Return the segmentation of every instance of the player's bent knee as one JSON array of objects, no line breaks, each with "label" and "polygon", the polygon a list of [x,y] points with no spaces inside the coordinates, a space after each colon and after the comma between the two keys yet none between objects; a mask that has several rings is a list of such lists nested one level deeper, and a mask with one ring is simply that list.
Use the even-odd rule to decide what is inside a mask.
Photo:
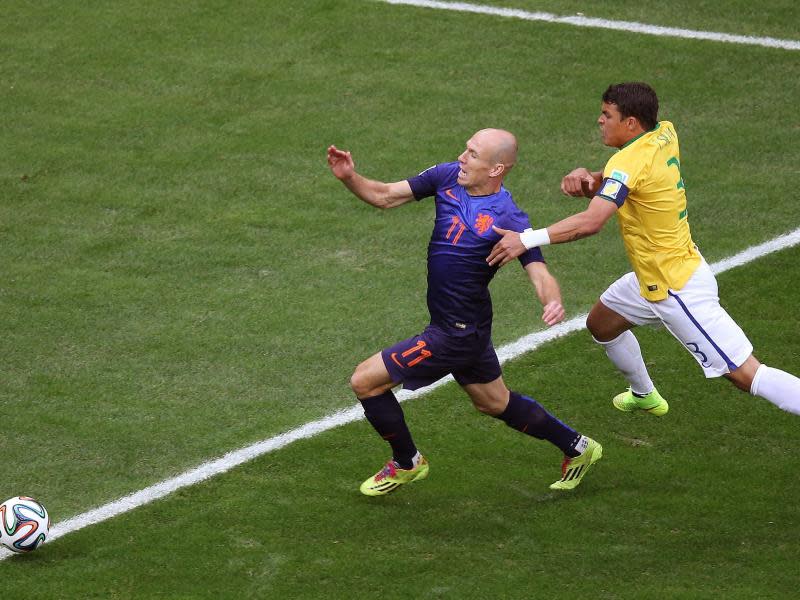
[{"label": "player's bent knee", "polygon": [[359,365],[353,373],[350,379],[350,387],[358,398],[365,398],[375,394],[371,394],[373,386],[370,381],[361,365]]},{"label": "player's bent knee", "polygon": [[505,385],[501,375],[496,379],[488,383],[474,384],[470,384],[462,386],[469,396],[475,408],[480,412],[494,417],[504,412],[508,404],[509,398],[509,391]]},{"label": "player's bent knee", "polygon": [[502,413],[504,409],[500,407],[498,403],[478,403],[473,401],[474,406],[480,413],[485,414],[491,416],[495,416]]},{"label": "player's bent knee", "polygon": [[598,302],[590,311],[586,320],[586,327],[596,342],[602,343],[609,342],[616,339],[626,331],[635,326],[617,313],[606,307],[602,303]]},{"label": "player's bent knee", "polygon": [[592,336],[596,338],[596,333],[595,329],[596,329],[595,323],[591,311],[587,316],[585,323],[587,329],[591,334]]},{"label": "player's bent knee", "polygon": [[358,398],[362,399],[379,395],[389,390],[397,384],[391,378],[383,363],[379,353],[358,365],[350,378],[350,387]]},{"label": "player's bent knee", "polygon": [[495,417],[503,413],[506,409],[508,405],[508,397],[507,394],[503,396],[487,395],[482,395],[479,397],[472,396],[471,399],[475,408],[481,413],[490,416]]},{"label": "player's bent knee", "polygon": [[603,319],[595,309],[592,309],[586,319],[586,325],[587,329],[595,340],[599,342],[605,342],[615,338],[609,336]]},{"label": "player's bent knee", "polygon": [[353,392],[359,397],[359,392],[362,388],[362,382],[358,372],[358,369],[351,375],[350,382],[350,386]]},{"label": "player's bent knee", "polygon": [[724,375],[734,386],[740,390],[745,392],[749,392],[751,388],[752,382],[752,378],[748,379],[739,375],[733,373],[729,373]]},{"label": "player's bent knee", "polygon": [[734,371],[726,374],[725,377],[735,385],[739,389],[745,392],[750,392],[757,371],[761,364],[752,354],[746,361]]}]

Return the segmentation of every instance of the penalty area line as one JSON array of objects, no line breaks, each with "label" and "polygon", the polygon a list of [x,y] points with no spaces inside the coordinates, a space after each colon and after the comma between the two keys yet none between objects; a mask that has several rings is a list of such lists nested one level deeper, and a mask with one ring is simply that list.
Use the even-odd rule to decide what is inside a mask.
[{"label": "penalty area line", "polygon": [[[52,527],[48,542],[91,525],[96,524],[162,498],[180,489],[191,486],[221,474],[261,456],[282,448],[296,441],[310,438],[332,429],[363,419],[363,411],[359,403],[349,408],[342,410],[284,433],[240,449],[229,452],[220,458],[203,463],[197,467],[109,503],[58,523]],[[584,328],[586,314],[582,314],[546,330],[532,333],[499,348],[497,352],[501,364],[534,350],[544,344]],[[717,274],[753,261],[768,254],[800,244],[800,227],[791,232],[745,250],[733,256],[711,265],[712,270]],[[396,395],[401,402],[423,396],[453,380],[451,375],[429,386],[414,391],[400,390]],[[0,561],[13,555],[10,550],[0,547]]]},{"label": "penalty area line", "polygon": [[534,12],[518,9],[497,7],[461,2],[448,2],[432,0],[377,0],[383,3],[489,15],[532,21],[537,21],[560,24],[566,24],[581,27],[606,29],[657,36],[672,37],[776,48],[791,50],[800,50],[800,41],[757,36],[752,36],[652,25],[636,22],[587,17],[582,15],[562,16],[545,12]]}]

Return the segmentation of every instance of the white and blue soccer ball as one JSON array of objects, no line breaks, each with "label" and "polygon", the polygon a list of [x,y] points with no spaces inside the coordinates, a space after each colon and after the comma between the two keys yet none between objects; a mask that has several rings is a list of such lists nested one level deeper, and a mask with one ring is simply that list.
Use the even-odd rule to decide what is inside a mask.
[{"label": "white and blue soccer ball", "polygon": [[21,553],[33,551],[47,539],[50,527],[50,521],[48,513],[44,506],[32,498],[24,496],[20,497],[13,497],[0,504],[0,543],[15,553]]}]

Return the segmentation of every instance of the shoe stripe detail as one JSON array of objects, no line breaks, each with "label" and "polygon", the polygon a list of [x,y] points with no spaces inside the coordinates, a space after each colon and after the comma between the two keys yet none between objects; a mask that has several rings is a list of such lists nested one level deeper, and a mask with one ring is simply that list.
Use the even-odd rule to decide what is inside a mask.
[{"label": "shoe stripe detail", "polygon": [[584,470],[585,465],[581,465],[578,467],[569,469],[562,480],[563,481],[569,481],[579,477],[580,473]]},{"label": "shoe stripe detail", "polygon": [[565,490],[571,490],[577,487],[592,465],[602,457],[602,446],[595,441],[591,440],[589,444],[582,454],[577,457],[566,457],[562,465],[562,478],[550,486],[551,489]]},{"label": "shoe stripe detail", "polygon": [[389,482],[387,483],[376,486],[373,486],[371,489],[376,492],[384,493],[388,493],[392,491],[401,484]]},{"label": "shoe stripe detail", "polygon": [[385,495],[394,491],[402,485],[416,481],[425,477],[428,475],[428,462],[422,457],[414,467],[410,469],[401,469],[392,461],[387,462],[383,469],[374,475],[371,479],[364,482],[360,488],[362,493],[369,496]]}]

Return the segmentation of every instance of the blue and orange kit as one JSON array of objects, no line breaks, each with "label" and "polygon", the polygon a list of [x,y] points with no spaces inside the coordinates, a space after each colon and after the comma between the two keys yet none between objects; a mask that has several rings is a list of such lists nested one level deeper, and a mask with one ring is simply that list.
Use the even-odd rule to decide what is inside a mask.
[{"label": "blue and orange kit", "polygon": [[[500,237],[491,226],[518,231],[531,227],[528,215],[516,205],[510,192],[503,187],[496,193],[484,196],[472,196],[456,182],[460,166],[456,161],[436,165],[409,179],[412,192],[417,200],[434,196],[436,211],[435,222],[428,248],[428,282],[427,301],[432,323],[445,328],[470,331],[491,327],[492,307],[488,286],[499,267],[487,265],[486,258]],[[534,261],[545,262],[539,247],[528,250],[519,259],[523,266]]]}]

